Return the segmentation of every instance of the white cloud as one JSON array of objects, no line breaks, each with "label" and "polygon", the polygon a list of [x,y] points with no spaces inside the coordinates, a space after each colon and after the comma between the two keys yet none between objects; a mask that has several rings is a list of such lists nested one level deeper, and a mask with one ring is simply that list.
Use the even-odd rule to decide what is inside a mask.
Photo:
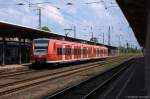
[{"label": "white cloud", "polygon": [[26,26],[30,26],[35,27],[33,23],[35,23],[34,20],[35,22],[35,18],[32,16],[27,15],[24,13],[15,9],[11,8],[1,8],[0,11],[0,17],[1,15],[0,20],[2,21],[9,22],[17,24]]},{"label": "white cloud", "polygon": [[64,22],[64,17],[63,16],[57,8],[53,6],[49,5],[48,4],[45,8],[44,14],[49,18],[51,19],[49,20],[53,20],[59,23],[59,24],[63,24]]},{"label": "white cloud", "polygon": [[67,13],[71,15],[75,15],[77,12],[79,7],[77,6],[65,6],[67,5],[63,6],[64,7],[63,10]]}]

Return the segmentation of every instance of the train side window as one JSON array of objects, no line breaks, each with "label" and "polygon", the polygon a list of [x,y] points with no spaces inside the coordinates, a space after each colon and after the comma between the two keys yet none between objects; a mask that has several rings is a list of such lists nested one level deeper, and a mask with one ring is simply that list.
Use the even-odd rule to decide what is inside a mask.
[{"label": "train side window", "polygon": [[79,52],[79,56],[80,54],[80,49],[78,50]]},{"label": "train side window", "polygon": [[70,48],[68,48],[68,55],[70,55]]},{"label": "train side window", "polygon": [[76,50],[76,56],[77,54],[77,48]]},{"label": "train side window", "polygon": [[80,54],[81,56],[81,49],[79,49]]},{"label": "train side window", "polygon": [[71,49],[71,53],[73,56],[74,52],[74,49]]},{"label": "train side window", "polygon": [[67,53],[69,56],[69,47],[68,49],[68,53]]},{"label": "train side window", "polygon": [[68,48],[66,48],[66,55],[68,55]]},{"label": "train side window", "polygon": [[75,49],[75,55],[77,55],[77,49]]},{"label": "train side window", "polygon": [[73,53],[71,52],[72,50],[70,47],[70,55]]},{"label": "train side window", "polygon": [[77,55],[77,49],[75,49],[75,55]]},{"label": "train side window", "polygon": [[85,54],[85,49],[83,49],[83,54]]},{"label": "train side window", "polygon": [[70,56],[70,52],[71,52],[69,47],[69,54]]},{"label": "train side window", "polygon": [[60,55],[62,55],[62,48],[60,48]]},{"label": "train side window", "polygon": [[57,48],[57,55],[61,55],[62,51],[61,52],[61,48]]},{"label": "train side window", "polygon": [[66,48],[63,48],[63,55],[67,54],[66,53]]},{"label": "train side window", "polygon": [[91,52],[90,48],[88,51],[88,54],[92,53]]},{"label": "train side window", "polygon": [[69,54],[71,55],[71,47],[69,50]]},{"label": "train side window", "polygon": [[83,49],[83,54],[85,54],[85,49]]},{"label": "train side window", "polygon": [[66,55],[68,55],[68,48],[66,48]]},{"label": "train side window", "polygon": [[65,50],[67,50],[66,53],[67,56],[68,54],[68,48]]},{"label": "train side window", "polygon": [[101,54],[103,54],[103,50],[101,50]]},{"label": "train side window", "polygon": [[57,55],[59,55],[59,48],[57,48]]}]

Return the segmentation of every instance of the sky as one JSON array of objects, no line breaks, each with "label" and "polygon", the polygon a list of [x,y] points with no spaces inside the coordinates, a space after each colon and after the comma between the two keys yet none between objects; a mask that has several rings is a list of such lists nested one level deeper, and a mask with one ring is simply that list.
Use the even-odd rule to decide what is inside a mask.
[{"label": "sky", "polygon": [[[139,46],[134,36],[133,32],[128,23],[126,19],[115,1],[116,0],[0,0],[0,21],[14,24],[32,28],[38,28],[38,12],[37,8],[40,7],[41,9],[41,14],[42,26],[47,26],[53,32],[57,34],[64,35],[65,35],[65,30],[63,29],[72,29],[75,25],[76,29],[77,38],[86,40],[90,40],[93,31],[94,37],[98,37],[99,43],[103,43],[103,36],[102,36],[104,33],[104,44],[108,44],[108,30],[110,26],[111,44],[113,46],[119,46],[119,39],[120,37],[121,46],[126,46],[127,41],[132,47],[139,47]],[[70,31],[68,35],[68,36],[73,37],[74,32]],[[19,5],[17,4],[21,3],[24,5]],[[73,5],[68,5],[66,4],[70,3]],[[30,5],[29,7],[29,3],[30,1]]]}]

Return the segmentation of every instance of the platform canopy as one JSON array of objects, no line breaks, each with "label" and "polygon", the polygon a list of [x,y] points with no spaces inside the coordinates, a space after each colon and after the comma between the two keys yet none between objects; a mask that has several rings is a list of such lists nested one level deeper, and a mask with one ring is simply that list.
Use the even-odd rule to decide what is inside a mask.
[{"label": "platform canopy", "polygon": [[148,8],[148,0],[115,0],[117,1],[125,16],[129,22],[130,26],[131,26],[138,41],[140,45],[144,47],[145,45],[146,36],[147,30],[146,32],[147,28],[147,24]]},{"label": "platform canopy", "polygon": [[19,37],[19,36],[23,38],[33,39],[43,37],[48,37],[46,38],[53,37],[65,37],[63,36],[52,33],[48,33],[50,32],[43,31],[36,29],[25,27],[12,24],[0,22],[0,36],[11,36],[11,37],[15,36]]}]

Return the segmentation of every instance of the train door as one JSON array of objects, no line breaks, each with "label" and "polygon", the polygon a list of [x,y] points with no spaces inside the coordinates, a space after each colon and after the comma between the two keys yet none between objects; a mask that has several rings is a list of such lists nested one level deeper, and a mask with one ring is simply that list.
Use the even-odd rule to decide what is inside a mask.
[{"label": "train door", "polygon": [[73,60],[74,58],[74,45],[72,45],[71,50],[71,56]]},{"label": "train door", "polygon": [[78,59],[82,58],[81,57],[81,48],[82,47],[78,46],[77,53]]},{"label": "train door", "polygon": [[2,61],[3,53],[3,46],[2,48],[3,44],[2,46],[3,42],[1,40],[0,42],[0,66],[2,64],[3,60]]},{"label": "train door", "polygon": [[83,47],[83,58],[87,58],[86,53],[86,49],[87,51],[86,47]]},{"label": "train door", "polygon": [[92,47],[91,54],[91,58],[94,58],[94,47]]},{"label": "train door", "polygon": [[89,58],[89,56],[88,52],[89,48],[87,46],[86,51],[86,57]]},{"label": "train door", "polygon": [[100,59],[100,48],[98,48],[98,56]]},{"label": "train door", "polygon": [[77,59],[77,46],[74,46],[74,50],[73,48],[74,52],[73,50],[74,54],[73,52],[74,56],[74,59]]},{"label": "train door", "polygon": [[88,54],[89,54],[89,58],[91,58],[91,47],[89,47]]},{"label": "train door", "polygon": [[62,60],[65,60],[65,45],[62,45]]},{"label": "train door", "polygon": [[102,49],[102,57],[104,57],[104,49]]},{"label": "train door", "polygon": [[98,48],[96,48],[96,59],[98,56]]},{"label": "train door", "polygon": [[100,49],[100,57],[102,57],[102,49]]},{"label": "train door", "polygon": [[62,60],[62,45],[57,44],[56,46],[57,54],[57,60]]},{"label": "train door", "polygon": [[81,46],[81,58],[83,58],[83,46]]},{"label": "train door", "polygon": [[70,60],[71,58],[71,46],[70,45],[66,45],[65,51],[66,53],[65,52],[66,57],[65,58],[66,60]]}]

